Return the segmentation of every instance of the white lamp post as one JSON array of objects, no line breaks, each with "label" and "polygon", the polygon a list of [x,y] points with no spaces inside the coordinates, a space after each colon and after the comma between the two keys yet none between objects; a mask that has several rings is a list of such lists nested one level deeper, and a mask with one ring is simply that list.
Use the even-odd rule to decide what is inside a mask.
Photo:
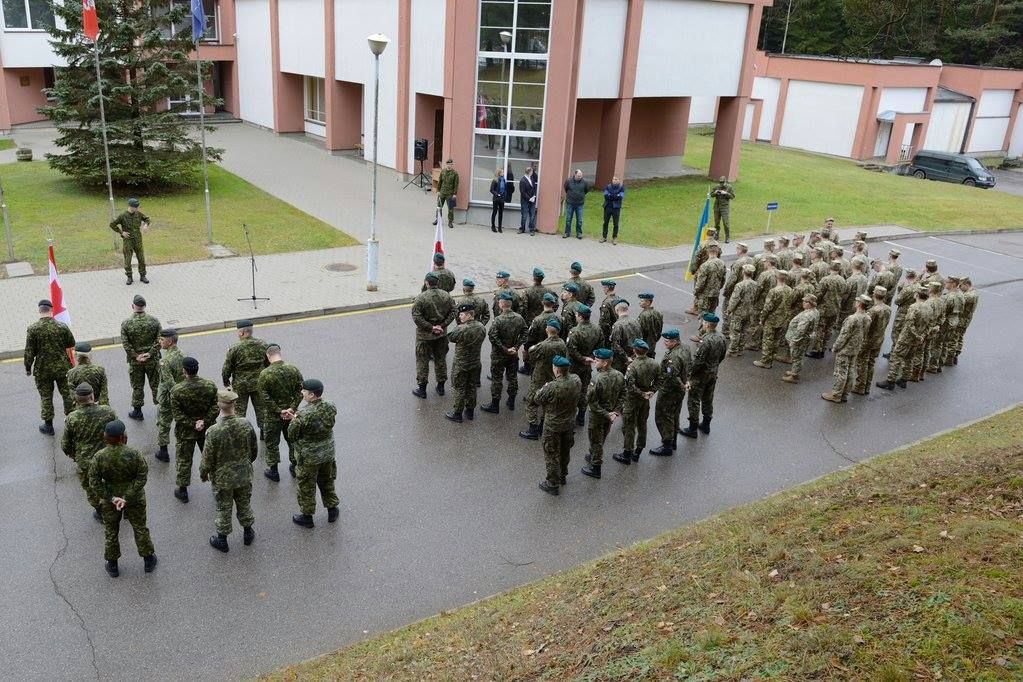
[{"label": "white lamp post", "polygon": [[377,291],[378,265],[378,242],[376,236],[377,195],[378,128],[379,108],[379,58],[386,48],[390,41],[387,37],[381,34],[374,34],[367,37],[367,41],[375,62],[374,95],[373,140],[372,196],[371,209],[370,235],[367,245],[368,266],[367,271],[367,291]]}]

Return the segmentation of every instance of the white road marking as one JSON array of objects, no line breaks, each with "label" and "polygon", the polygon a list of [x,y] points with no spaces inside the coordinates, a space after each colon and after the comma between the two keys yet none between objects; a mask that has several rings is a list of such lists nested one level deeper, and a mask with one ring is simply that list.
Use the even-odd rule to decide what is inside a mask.
[{"label": "white road marking", "polygon": [[890,241],[883,242],[901,249],[906,249],[934,257],[936,259],[958,263],[969,267],[989,271],[1010,278],[1016,278],[1017,275],[1004,272],[983,266],[953,258],[948,256],[937,254],[908,246],[902,243],[898,243]]},{"label": "white road marking", "polygon": [[976,246],[962,243],[963,242],[957,242],[953,240],[931,236],[932,239],[960,246],[966,246],[969,248],[978,250],[995,255],[1019,260],[1023,260],[1021,257],[999,252]]},{"label": "white road marking", "polygon": [[693,296],[693,293],[689,291],[683,289],[650,277],[646,274],[637,272],[636,275],[643,278],[667,287],[674,290],[684,293],[690,296]]}]

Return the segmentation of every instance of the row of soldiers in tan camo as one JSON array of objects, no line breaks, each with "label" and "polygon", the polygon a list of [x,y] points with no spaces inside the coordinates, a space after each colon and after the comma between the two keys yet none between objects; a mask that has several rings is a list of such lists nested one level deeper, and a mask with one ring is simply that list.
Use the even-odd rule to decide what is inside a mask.
[{"label": "row of soldiers in tan camo", "polygon": [[[663,316],[653,307],[653,293],[639,293],[640,314],[630,317],[630,303],[617,296],[615,280],[601,280],[604,295],[597,325],[591,322],[596,293],[581,277],[582,265],[576,261],[570,265],[570,279],[561,286],[560,298],[543,283],[545,272],[535,267],[532,285],[519,292],[511,288],[509,272],[498,271],[492,305],[476,294],[473,280],[463,280],[463,296],[456,300],[444,289],[447,284],[453,291],[455,279],[440,256],[424,279],[423,291],[414,299],[411,313],[416,329],[416,397],[426,399],[429,368],[432,362],[438,395],[446,395],[448,345],[455,344],[452,366],[453,409],[444,416],[456,424],[474,420],[477,388],[480,384],[482,344],[488,339],[491,344],[491,401],[480,408],[487,413],[499,414],[507,383],[505,408],[515,410],[519,373],[530,376],[526,398],[527,428],[519,433],[522,438],[543,442],[547,473],[539,488],[556,495],[566,480],[574,426],[584,426],[589,413],[589,452],[583,474],[600,479],[604,445],[614,421],[622,419],[623,449],[612,457],[625,466],[638,461],[647,441],[647,423],[652,401],[656,395],[655,420],[662,444],[649,454],[668,457],[676,451],[678,433],[695,439],[699,432],[709,433],[718,364],[725,358],[726,342],[716,330],[719,318],[712,314],[705,315],[700,344],[693,355],[683,343],[678,329],[664,329]],[[680,414],[688,391],[689,427],[679,430]],[[665,349],[659,363],[654,358],[659,340]]]},{"label": "row of soldiers in tan camo", "polygon": [[[131,419],[143,420],[144,380],[148,377],[158,412],[158,461],[169,462],[169,430],[174,423],[176,477],[175,498],[187,504],[196,446],[202,454],[199,470],[200,480],[211,482],[216,504],[215,534],[209,544],[222,552],[228,552],[227,536],[232,532],[232,511],[243,529],[244,545],[254,542],[254,515],[250,506],[252,469],[258,450],[256,431],[244,417],[251,398],[260,434],[266,445],[266,478],[279,483],[280,437],[289,444],[290,472],[296,478],[299,513],[292,517],[295,524],[312,529],[318,488],[331,523],[339,517],[333,432],[337,407],[322,397],[323,383],[316,379],[304,379],[299,369],[283,361],[280,346],[254,338],[252,321],[241,320],[236,323],[239,341],[229,348],[222,370],[223,390],[199,375],[199,362],[178,349],[178,334],[147,314],[144,297],[133,297],[133,315],[121,326],[121,339],[127,355],[132,392]],[[104,368],[93,361],[91,344],[76,343],[68,327],[52,319],[52,303],[39,301],[40,320],[29,327],[25,358],[26,373],[34,374],[43,405],[42,433],[52,435],[52,395],[55,386],[65,405],[65,424],[61,439],[62,450],[76,463],[77,474],[94,517],[106,525],[105,568],[112,577],[118,576],[118,529],[122,515],[132,526],[140,555],[145,559],[146,573],[155,569],[156,559],[146,522],[145,486],[148,474],[147,462],[137,450],[128,447],[124,426],[108,403],[109,389]],[[70,352],[73,348],[77,363],[71,368]]]}]

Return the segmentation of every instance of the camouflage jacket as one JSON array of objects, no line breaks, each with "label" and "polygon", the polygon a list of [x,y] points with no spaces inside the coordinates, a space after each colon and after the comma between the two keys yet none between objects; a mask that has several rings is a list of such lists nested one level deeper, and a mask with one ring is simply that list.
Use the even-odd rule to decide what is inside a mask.
[{"label": "camouflage jacket", "polygon": [[868,294],[872,297],[875,288],[879,286],[884,287],[886,290],[885,304],[890,304],[894,297],[897,284],[897,279],[894,272],[888,270],[884,270],[876,275],[868,288]]},{"label": "camouflage jacket", "polygon": [[196,433],[195,424],[196,420],[203,420],[207,429],[215,422],[219,413],[217,405],[217,387],[212,381],[199,377],[191,377],[174,386],[170,391],[171,410],[174,421],[175,432],[180,437],[187,437],[194,438]]},{"label": "camouflage jacket", "polygon": [[527,348],[543,340],[546,336],[546,325],[548,320],[553,317],[558,317],[558,312],[544,310],[534,318],[527,329],[524,342]]},{"label": "camouflage jacket", "polygon": [[[456,280],[452,272],[445,267],[433,269],[434,274],[439,278],[437,287],[449,293],[450,294],[454,289],[456,284]],[[427,288],[425,282],[421,288],[421,292],[426,291]]]},{"label": "camouflage jacket", "polygon": [[779,284],[771,289],[766,298],[760,316],[760,324],[775,327],[779,327],[785,324],[789,316],[793,291],[787,284]]},{"label": "camouflage jacket", "polygon": [[917,302],[907,306],[904,323],[897,341],[907,342],[913,345],[919,345],[924,339],[930,326],[929,309],[924,302]]},{"label": "camouflage jacket", "polygon": [[522,299],[522,304],[520,307],[520,311],[528,326],[532,322],[533,318],[543,312],[543,298],[546,293],[557,294],[551,289],[541,284],[534,284],[524,289],[521,295]]},{"label": "camouflage jacket", "polygon": [[40,319],[28,327],[24,356],[25,371],[44,378],[56,378],[65,376],[72,365],[66,350],[75,346],[75,339],[68,327],[49,317]]},{"label": "camouflage jacket", "polygon": [[261,397],[265,415],[277,419],[282,411],[290,409],[298,409],[302,399],[301,391],[303,382],[303,377],[299,369],[293,365],[280,360],[272,363],[261,371],[257,383],[257,389]]},{"label": "camouflage jacket", "polygon": [[254,428],[245,418],[235,415],[222,417],[207,429],[205,442],[199,467],[200,478],[211,482],[214,489],[231,489],[241,487],[251,483],[252,477],[252,463],[256,460],[258,451],[258,441]]},{"label": "camouflage jacket", "polygon": [[487,336],[487,332],[484,326],[475,319],[464,324],[460,324],[448,333],[449,340],[455,344],[455,351],[452,366],[466,369],[481,367],[481,351],[482,345]]},{"label": "camouflage jacket", "polygon": [[528,349],[528,355],[534,371],[531,376],[531,385],[538,386],[554,378],[552,363],[553,359],[556,355],[567,356],[568,351],[565,343],[560,337],[554,336],[546,339]]},{"label": "camouflage jacket", "polygon": [[534,401],[544,408],[543,433],[556,433],[573,430],[581,389],[581,381],[577,375],[568,372],[563,375],[548,382],[534,395]]},{"label": "camouflage jacket", "polygon": [[726,267],[723,261],[719,258],[709,259],[696,271],[696,280],[693,293],[695,298],[704,298],[717,296],[724,283],[726,275]]},{"label": "camouflage jacket", "polygon": [[163,390],[168,391],[175,385],[185,379],[182,364],[185,356],[177,345],[173,345],[165,350],[160,360],[160,386]]},{"label": "camouflage jacket", "polygon": [[123,322],[121,326],[120,335],[127,358],[128,364],[137,364],[136,356],[143,353],[149,353],[151,356],[148,362],[159,360],[161,354],[158,340],[161,329],[160,321],[144,312],[135,314]]},{"label": "camouflage jacket", "polygon": [[622,373],[612,368],[602,371],[597,371],[594,375],[587,394],[587,405],[592,417],[598,416],[606,419],[610,412],[622,414],[624,407],[624,402],[626,391],[626,381]]},{"label": "camouflage jacket", "polygon": [[100,499],[108,502],[114,497],[124,498],[129,505],[136,505],[145,501],[145,486],[148,475],[148,467],[142,455],[135,449],[122,445],[107,445],[95,453],[90,464],[88,481],[91,490]]},{"label": "camouflage jacket", "polygon": [[522,317],[517,313],[509,311],[496,316],[487,334],[492,346],[492,355],[497,354],[510,358],[505,352],[506,349],[512,348],[517,350],[525,341],[526,326]]},{"label": "camouflage jacket", "polygon": [[599,329],[587,320],[576,326],[570,332],[566,343],[567,351],[567,356],[572,362],[572,371],[578,373],[591,373],[591,365],[585,362],[585,358],[592,358],[593,351],[600,346],[602,339]]},{"label": "camouflage jacket", "polygon": [[717,376],[718,368],[727,351],[727,343],[722,335],[716,331],[706,333],[696,349],[690,373],[690,380],[703,381]]},{"label": "camouflage jacket", "polygon": [[116,420],[116,414],[110,406],[95,403],[79,407],[66,417],[64,430],[61,437],[61,448],[68,457],[78,462],[89,461],[98,450],[104,447],[104,430],[107,423]]},{"label": "camouflage jacket", "polygon": [[443,169],[440,174],[438,184],[438,194],[443,197],[449,197],[457,194],[459,187],[459,173],[453,169]]},{"label": "camouflage jacket", "polygon": [[917,284],[907,284],[900,288],[894,301],[897,307],[895,316],[897,321],[905,317],[909,310],[916,300],[916,293],[920,290]]},{"label": "camouflage jacket", "polygon": [[891,308],[883,303],[872,305],[872,307],[866,312],[869,316],[869,323],[864,335],[863,348],[877,349],[883,345],[885,335],[891,316]]},{"label": "camouflage jacket", "polygon": [[818,285],[818,306],[823,316],[836,316],[840,311],[845,297],[846,289],[846,283],[843,277],[836,273],[828,275],[821,280]]},{"label": "camouflage jacket", "polygon": [[855,356],[861,348],[864,334],[864,326],[863,321],[859,314],[853,314],[845,319],[832,347],[832,351],[837,355],[850,356]]},{"label": "camouflage jacket", "polygon": [[142,234],[141,227],[143,223],[149,224],[150,219],[140,211],[130,212],[125,210],[110,223],[110,228],[120,236],[121,231],[129,232],[129,238],[136,238],[141,239]]},{"label": "camouflage jacket", "polygon": [[759,287],[756,282],[751,279],[744,279],[735,286],[730,297],[727,312],[730,317],[742,319],[748,318],[753,314],[755,302],[759,291]]},{"label": "camouflage jacket", "polygon": [[757,278],[758,291],[754,305],[754,309],[759,311],[763,306],[766,301],[767,296],[774,287],[777,286],[777,269],[764,269]]},{"label": "camouflage jacket", "polygon": [[474,305],[475,319],[485,326],[486,326],[491,317],[490,307],[481,296],[473,294],[471,295],[464,295],[455,300],[455,306],[456,312],[459,305],[468,303]]},{"label": "camouflage jacket", "polygon": [[830,274],[828,263],[823,260],[811,262],[809,269],[814,275],[817,283],[819,284],[824,278]]},{"label": "camouflage jacket", "polygon": [[790,303],[790,310],[788,318],[790,319],[803,311],[803,298],[807,295],[816,295],[817,289],[815,285],[809,282],[804,284],[802,283],[793,287],[793,291]]},{"label": "camouflage jacket", "polygon": [[753,263],[753,259],[748,254],[738,258],[730,264],[722,292],[722,295],[726,298],[730,298],[735,287],[743,278],[742,272],[745,265]]},{"label": "camouflage jacket", "polygon": [[416,341],[430,341],[443,337],[433,333],[432,327],[436,325],[441,327],[445,330],[455,318],[456,311],[452,297],[444,290],[437,288],[433,288],[419,294],[414,300],[411,312],[412,317],[416,327]]},{"label": "camouflage jacket", "polygon": [[576,312],[582,302],[577,299],[571,299],[563,304],[561,312],[561,324],[560,335],[562,339],[567,339],[568,335],[576,324]]},{"label": "camouflage jacket", "polygon": [[929,308],[931,320],[931,332],[936,333],[945,322],[946,313],[944,297],[939,295],[928,299],[927,303]]},{"label": "camouflage jacket", "polygon": [[90,361],[78,364],[67,372],[67,382],[69,394],[73,399],[75,388],[83,382],[89,384],[93,389],[93,393],[98,403],[105,405],[109,404],[107,376],[103,367]]},{"label": "camouflage jacket", "polygon": [[632,397],[637,397],[648,391],[657,391],[660,387],[662,375],[660,366],[655,359],[644,356],[637,356],[629,366],[626,373],[627,394]]},{"label": "camouflage jacket", "polygon": [[498,317],[501,313],[498,303],[499,303],[499,294],[507,292],[512,295],[511,306],[511,311],[522,315],[524,303],[519,293],[509,286],[500,286],[494,290],[491,308],[494,318]]},{"label": "camouflage jacket", "polygon": [[700,267],[708,260],[709,256],[707,251],[710,246],[719,246],[719,241],[709,238],[703,241],[697,251],[695,258],[692,259],[689,265],[689,269],[691,273],[697,273]]},{"label": "camouflage jacket", "polygon": [[659,390],[661,394],[680,397],[685,394],[685,384],[688,380],[689,372],[692,365],[692,358],[690,350],[687,346],[680,344],[674,348],[667,350],[661,359],[660,366],[661,377]]},{"label": "camouflage jacket", "polygon": [[255,388],[260,373],[268,364],[266,356],[267,343],[260,339],[252,337],[248,337],[240,340],[229,348],[222,369],[222,381],[225,386],[230,385],[251,390]]},{"label": "camouflage jacket", "polygon": [[819,311],[815,308],[803,311],[798,314],[789,322],[785,335],[786,342],[790,344],[797,344],[809,341],[815,334],[820,316]]},{"label": "camouflage jacket", "polygon": [[636,318],[641,330],[643,340],[649,345],[650,353],[654,353],[661,334],[663,330],[663,316],[660,311],[652,308],[648,308],[641,311]]},{"label": "camouflage jacket", "polygon": [[964,328],[971,323],[979,302],[979,294],[976,289],[972,288],[963,294],[964,300],[963,312],[960,322],[961,326]]},{"label": "camouflage jacket", "polygon": [[613,326],[617,319],[614,309],[614,305],[618,298],[617,294],[613,294],[605,297],[601,303],[599,309],[599,327],[605,339],[610,339],[611,331]]},{"label": "camouflage jacket", "polygon": [[963,313],[965,301],[963,293],[958,289],[956,289],[943,296],[945,304],[945,320],[944,324],[948,327],[954,329],[959,326],[961,317]]},{"label": "camouflage jacket", "polygon": [[624,317],[617,320],[613,326],[610,341],[611,349],[618,360],[629,358],[633,356],[632,342],[638,338],[642,338],[642,331],[637,321],[630,317]]},{"label": "camouflage jacket", "polygon": [[573,276],[567,281],[576,284],[579,290],[576,295],[576,299],[591,308],[595,301],[595,293],[593,287],[584,279],[579,276]]},{"label": "camouflage jacket", "polygon": [[299,465],[317,465],[331,462],[335,457],[335,445],[333,432],[337,411],[335,405],[327,400],[319,399],[303,407],[291,421],[288,427],[288,433],[291,443],[296,449],[296,459]]}]

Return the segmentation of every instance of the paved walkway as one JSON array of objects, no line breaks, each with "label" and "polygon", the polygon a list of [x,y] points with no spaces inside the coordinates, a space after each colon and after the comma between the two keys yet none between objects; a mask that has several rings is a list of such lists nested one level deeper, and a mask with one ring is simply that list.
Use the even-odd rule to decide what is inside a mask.
[{"label": "paved walkway", "polygon": [[[432,222],[433,196],[412,188],[403,190],[404,181],[392,171],[379,171],[378,236],[380,243],[379,291],[366,292],[366,255],[364,246],[257,257],[257,295],[272,298],[254,310],[251,302],[237,300],[251,295],[250,261],[241,257],[149,267],[150,285],[125,286],[122,271],[112,270],[62,274],[61,279],[76,338],[102,343],[115,341],[121,321],[130,314],[130,300],[136,292],[146,296],[150,312],[168,326],[191,329],[223,326],[240,317],[274,318],[408,300],[421,284],[423,274],[429,269],[434,237]],[[223,125],[210,138],[210,144],[225,148],[224,168],[364,242],[369,237],[370,168],[360,160],[335,156],[302,141],[241,124]],[[582,261],[586,277],[682,262],[689,258],[690,244],[667,249],[601,244],[596,239],[566,240],[551,235],[525,236],[511,230],[499,235],[477,226],[457,225],[445,234],[448,263],[458,278],[473,277],[483,292],[493,287],[493,272],[506,268],[516,279],[527,283],[533,266],[545,268],[550,282],[564,281],[570,261]],[[36,318],[35,303],[49,293],[47,276],[0,280],[0,314],[6,323],[0,329],[0,357],[18,355],[24,346],[24,329]],[[33,129],[16,132],[17,140],[41,153],[50,147],[53,130]],[[871,238],[891,237],[912,232],[894,225],[865,228]],[[683,216],[679,229],[689,233],[697,216]],[[354,266],[353,270],[337,272],[327,267],[339,263]],[[216,215],[216,197],[212,198],[215,223],[227,219]],[[840,230],[844,239],[851,238],[854,228]],[[760,249],[760,239],[750,239],[751,249]],[[734,253],[733,245],[726,245],[725,256]]]}]

